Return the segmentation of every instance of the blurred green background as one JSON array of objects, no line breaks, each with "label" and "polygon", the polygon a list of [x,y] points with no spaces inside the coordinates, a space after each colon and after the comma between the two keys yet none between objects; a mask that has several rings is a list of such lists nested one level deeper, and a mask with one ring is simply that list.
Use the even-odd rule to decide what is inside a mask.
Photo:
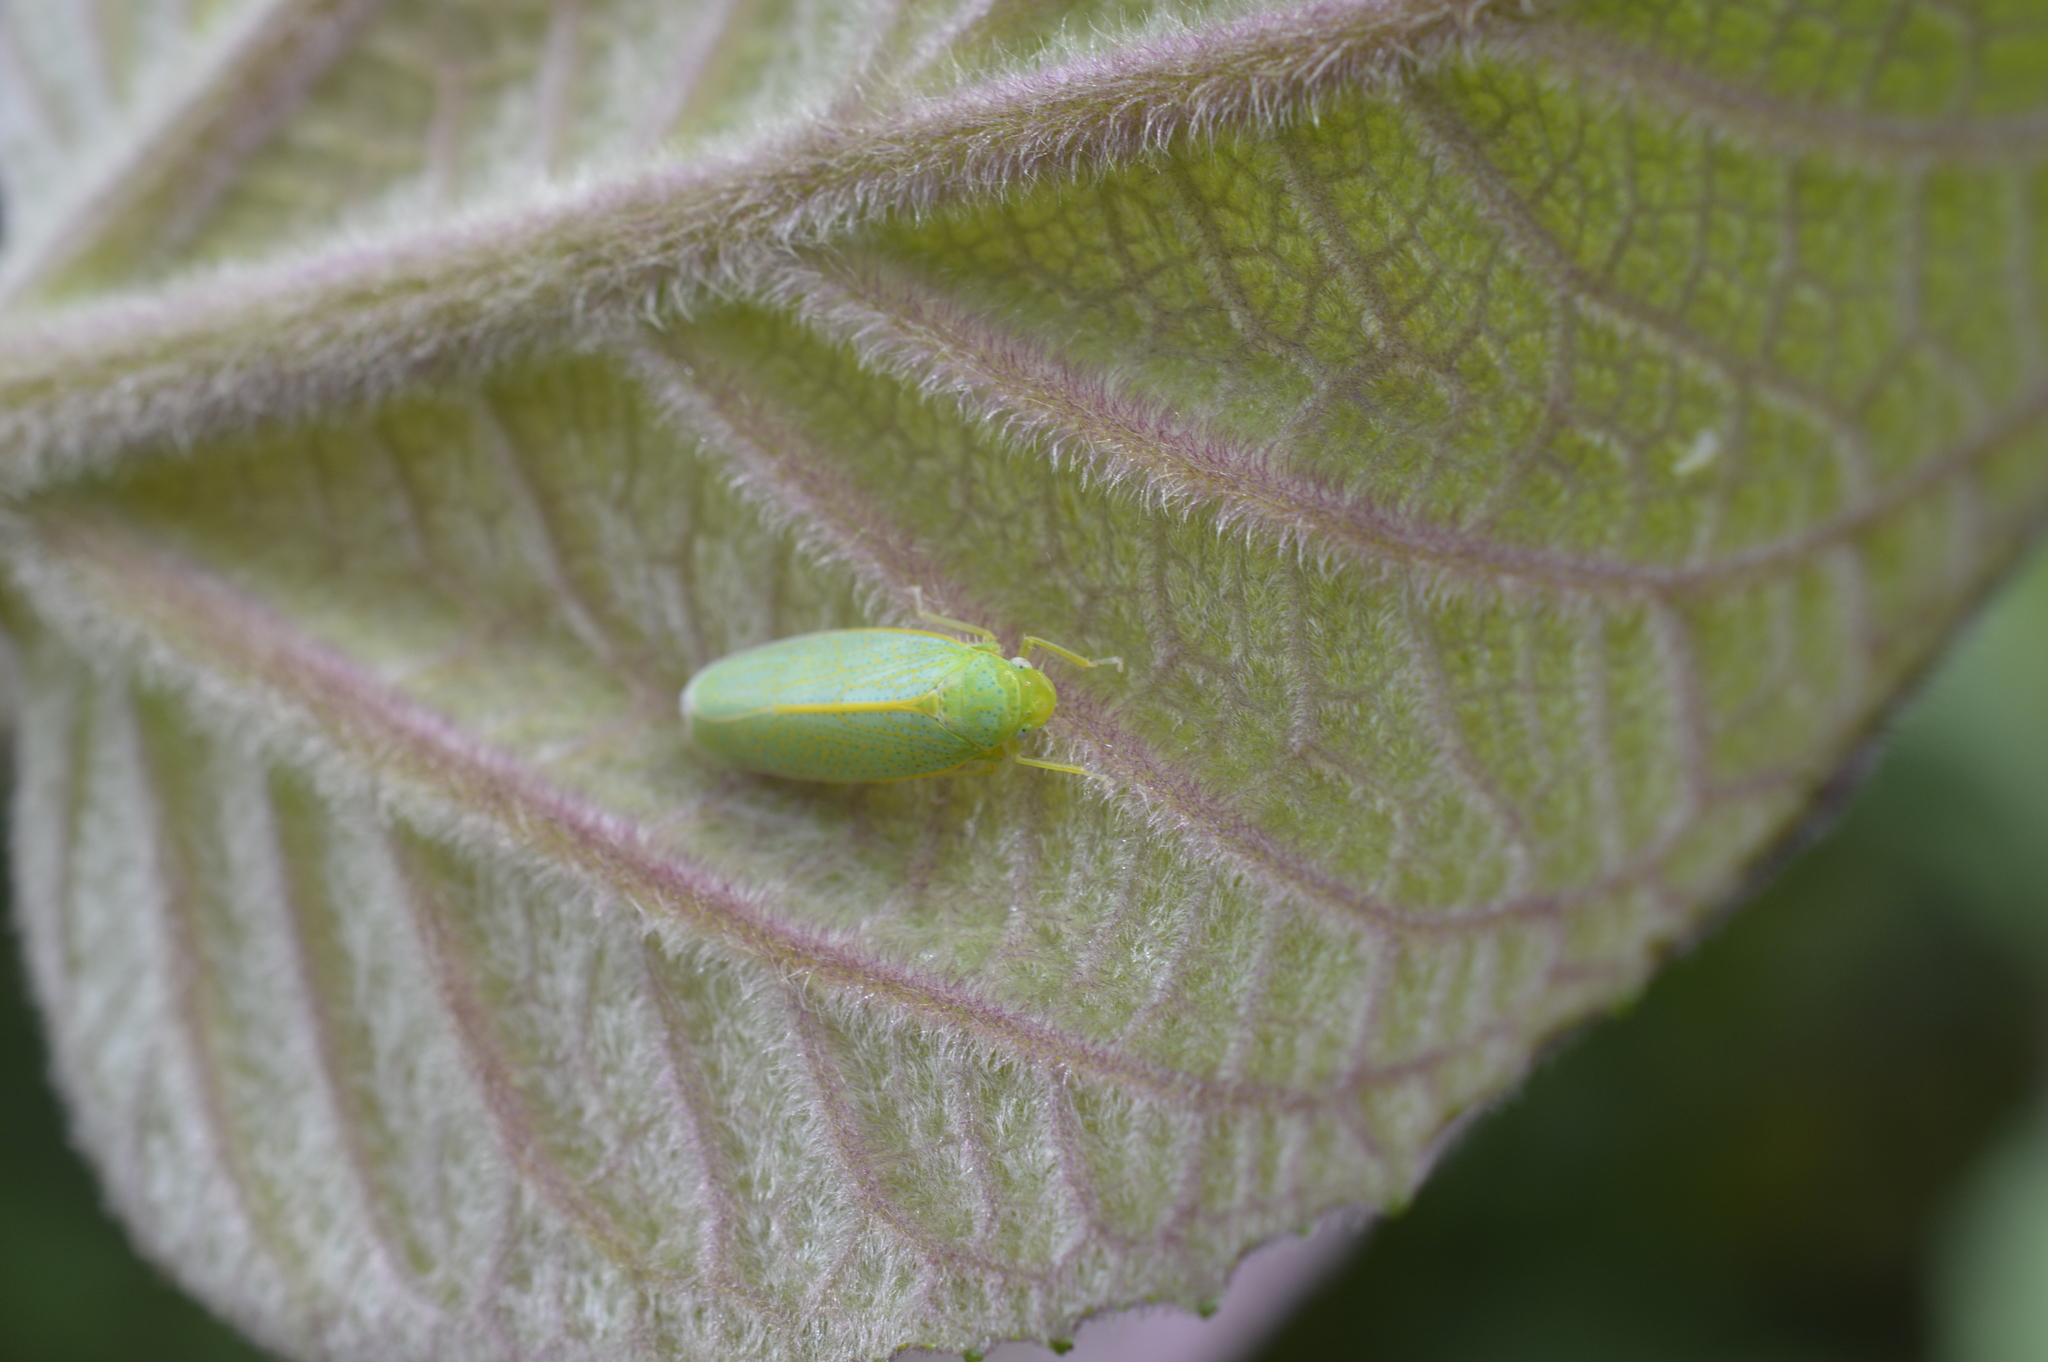
[{"label": "blurred green background", "polygon": [[[1563,1362],[2048,1362],[2048,792],[2048,556],[2037,554],[1901,719],[1882,763],[1832,833],[1660,978],[1628,1015],[1594,1026],[1540,1068],[1522,1092],[1476,1126],[1404,1215],[1388,1223],[1267,1348],[1261,1362]],[[15,963],[0,999],[0,1197],[0,1359],[218,1361],[260,1357],[134,1258],[64,1139]]]}]

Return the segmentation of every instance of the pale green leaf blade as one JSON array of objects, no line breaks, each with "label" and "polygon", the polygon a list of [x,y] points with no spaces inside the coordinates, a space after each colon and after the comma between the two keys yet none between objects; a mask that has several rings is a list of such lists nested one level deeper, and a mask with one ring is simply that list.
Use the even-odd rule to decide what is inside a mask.
[{"label": "pale green leaf blade", "polygon": [[[1792,829],[2048,508],[2041,294],[2048,17],[2030,11],[1570,5],[1536,15],[1342,6],[1208,15],[965,6],[883,12],[580,4],[370,9],[195,210],[148,211],[182,176],[111,186],[121,211],[14,275],[22,302],[0,344],[13,631],[26,656],[18,836],[28,941],[78,1127],[144,1245],[259,1337],[298,1355],[843,1357],[1061,1334],[1090,1309],[1211,1297],[1245,1248],[1333,1209],[1403,1199],[1448,1133],[1565,1027],[1619,1001]],[[743,645],[807,629],[910,620],[915,588],[949,613],[1131,661],[1129,673],[1058,673],[1063,710],[1036,749],[1102,773],[1099,784],[1028,771],[880,787],[804,787],[716,769],[684,743],[673,694],[695,667]],[[217,167],[220,123],[134,134]],[[224,109],[274,70],[251,58],[205,104]]]}]

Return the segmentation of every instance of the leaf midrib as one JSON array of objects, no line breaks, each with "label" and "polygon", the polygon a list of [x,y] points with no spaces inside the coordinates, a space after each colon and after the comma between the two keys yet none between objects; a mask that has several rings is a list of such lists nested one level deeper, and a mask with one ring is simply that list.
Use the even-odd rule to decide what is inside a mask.
[{"label": "leaf midrib", "polygon": [[1176,34],[1138,43],[1114,59],[1089,55],[906,106],[850,129],[823,125],[715,164],[643,167],[590,181],[564,196],[373,239],[309,245],[291,258],[51,312],[20,312],[0,330],[0,490],[18,494],[76,470],[130,456],[138,447],[192,441],[260,419],[303,418],[331,405],[379,399],[424,381],[480,371],[514,351],[586,345],[630,325],[653,306],[683,306],[712,295],[759,293],[766,272],[791,250],[848,234],[867,222],[1000,195],[1044,176],[1094,174],[1191,141],[1308,114],[1332,92],[1361,87],[1442,50],[1477,23],[1487,4],[1447,7],[1424,0],[1339,0],[1289,13],[1257,15],[1200,35]]}]

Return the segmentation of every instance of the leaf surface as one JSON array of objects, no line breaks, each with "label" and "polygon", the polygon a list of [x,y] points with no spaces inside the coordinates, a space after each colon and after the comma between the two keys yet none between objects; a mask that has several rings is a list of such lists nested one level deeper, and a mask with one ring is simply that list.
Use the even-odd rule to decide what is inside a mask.
[{"label": "leaf surface", "polygon": [[[124,1218],[154,1257],[265,1343],[296,1356],[846,1358],[1064,1334],[1092,1309],[1211,1299],[1244,1250],[1339,1207],[1398,1205],[1446,1137],[1563,1029],[1624,999],[1827,793],[1852,753],[2046,511],[2048,16],[2035,4],[1684,4],[946,5],[222,2],[0,8],[0,122],[11,235],[0,265],[0,452],[8,628],[21,654],[16,848],[24,933],[74,1121]],[[1033,751],[1102,779],[1021,770],[893,785],[814,787],[721,771],[686,745],[674,695],[694,669],[740,647],[809,629],[910,622],[917,589],[945,613],[1130,661],[1129,673],[1057,671],[1062,710]]]}]

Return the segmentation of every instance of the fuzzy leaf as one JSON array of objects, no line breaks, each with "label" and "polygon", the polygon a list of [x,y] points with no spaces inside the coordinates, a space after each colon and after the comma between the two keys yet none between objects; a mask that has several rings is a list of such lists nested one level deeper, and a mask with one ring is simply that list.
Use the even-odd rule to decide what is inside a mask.
[{"label": "fuzzy leaf", "polygon": [[[752,4],[737,0],[224,0],[109,4],[0,6],[0,122],[11,238],[0,262],[0,471],[6,624],[20,651],[18,881],[24,934],[78,1135],[145,1249],[265,1344],[301,1358],[844,1358],[1062,1334],[1092,1309],[1210,1299],[1245,1249],[1338,1207],[1398,1204],[1449,1133],[1563,1029],[1623,1000],[1826,794],[1848,758],[2047,511],[2048,12],[1999,0],[1565,0],[1527,10],[1400,0],[1286,4]],[[673,697],[693,669],[738,647],[809,629],[912,620],[915,588],[947,613],[1129,659],[1129,674],[1057,672],[1063,706],[1039,749],[1103,779],[1024,770],[868,787],[801,786],[718,769],[684,742]]]}]

